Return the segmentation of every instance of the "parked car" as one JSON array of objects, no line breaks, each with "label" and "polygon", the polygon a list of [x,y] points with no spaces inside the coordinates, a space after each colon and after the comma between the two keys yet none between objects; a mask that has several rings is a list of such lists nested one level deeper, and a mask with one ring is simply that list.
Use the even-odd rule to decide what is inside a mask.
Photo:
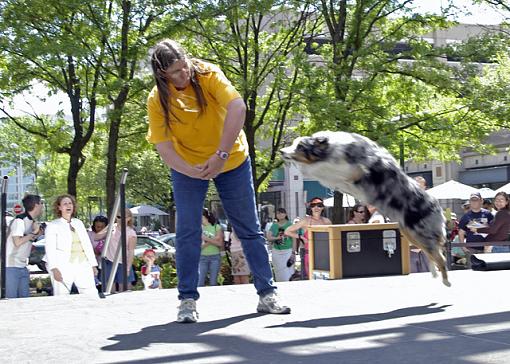
[{"label": "parked car", "polygon": [[42,272],[46,272],[46,266],[44,261],[42,260],[45,254],[45,249],[44,245],[45,241],[43,237],[36,241],[37,242],[32,243],[32,247],[30,256],[29,257],[29,265],[36,265]]},{"label": "parked car", "polygon": [[147,235],[137,235],[137,244],[135,250],[135,257],[141,257],[146,249],[153,249],[157,256],[164,256],[175,257],[175,248],[171,245]]},{"label": "parked car", "polygon": [[175,248],[176,234],[174,233],[167,233],[169,234],[164,234],[157,237],[158,240],[163,242]]},{"label": "parked car", "polygon": [[[141,257],[146,249],[153,249],[157,256],[167,256],[175,258],[175,248],[171,245],[146,235],[137,235],[137,242],[135,250],[135,257]],[[32,250],[29,259],[29,265],[36,265],[41,271],[46,272],[45,262],[42,260],[45,254],[45,240],[42,238],[32,244]]]}]

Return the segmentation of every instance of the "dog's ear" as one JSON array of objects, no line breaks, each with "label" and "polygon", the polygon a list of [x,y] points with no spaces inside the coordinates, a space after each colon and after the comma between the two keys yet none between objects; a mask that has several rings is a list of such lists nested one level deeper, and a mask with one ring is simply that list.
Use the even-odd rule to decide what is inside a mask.
[{"label": "dog's ear", "polygon": [[329,138],[324,136],[319,136],[321,137],[315,137],[314,139],[314,143],[315,147],[322,148],[328,148],[329,144]]},{"label": "dog's ear", "polygon": [[312,163],[318,161],[326,159],[329,153],[329,140],[327,137],[321,136],[319,137],[311,137],[303,139],[299,144],[297,148],[297,151],[302,154],[304,158],[308,163]]}]

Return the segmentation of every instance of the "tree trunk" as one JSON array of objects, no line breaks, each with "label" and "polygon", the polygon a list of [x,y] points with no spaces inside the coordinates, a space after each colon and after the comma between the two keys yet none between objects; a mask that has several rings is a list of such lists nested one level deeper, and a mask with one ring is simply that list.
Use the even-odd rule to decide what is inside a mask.
[{"label": "tree trunk", "polygon": [[77,179],[79,171],[82,165],[80,161],[80,151],[76,151],[74,147],[73,149],[69,154],[70,158],[69,165],[67,180],[67,193],[77,198]]},{"label": "tree trunk", "polygon": [[334,194],[334,203],[332,219],[332,223],[335,224],[343,224],[346,222],[345,219],[345,214],[343,204],[343,195],[340,191],[335,191]]}]

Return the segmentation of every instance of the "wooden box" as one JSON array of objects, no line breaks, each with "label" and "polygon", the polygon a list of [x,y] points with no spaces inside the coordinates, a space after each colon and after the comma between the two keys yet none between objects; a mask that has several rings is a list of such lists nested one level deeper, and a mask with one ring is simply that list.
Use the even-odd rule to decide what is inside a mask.
[{"label": "wooden box", "polygon": [[383,224],[356,224],[334,225],[320,225],[308,227],[309,233],[309,279],[339,279],[343,278],[375,276],[409,274],[410,264],[409,242],[400,232],[398,223],[387,223]]}]

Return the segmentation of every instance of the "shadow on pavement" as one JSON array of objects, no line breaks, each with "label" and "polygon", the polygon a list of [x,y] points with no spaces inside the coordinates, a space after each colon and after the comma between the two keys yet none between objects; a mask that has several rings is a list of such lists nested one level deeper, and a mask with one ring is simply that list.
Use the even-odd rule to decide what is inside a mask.
[{"label": "shadow on pavement", "polygon": [[268,328],[289,327],[302,327],[309,328],[326,327],[348,325],[358,324],[370,322],[388,320],[405,317],[438,313],[446,310],[444,309],[452,305],[445,305],[437,307],[433,307],[436,303],[432,303],[424,306],[411,307],[399,309],[384,313],[367,314],[361,315],[325,318],[310,320],[290,322],[280,325],[269,326]]},{"label": "shadow on pavement", "polygon": [[[410,316],[431,314],[444,311],[447,305],[436,307],[434,303],[425,306],[409,307],[383,313],[378,313],[355,316],[337,317],[295,322],[263,328],[274,336],[275,330],[285,341],[272,342],[263,336],[238,335],[212,332],[245,320],[256,319],[260,314],[248,314],[214,321],[183,325],[172,322],[167,324],[147,327],[137,333],[117,335],[109,339],[118,342],[101,349],[108,351],[128,351],[148,347],[148,358],[143,360],[124,360],[117,363],[159,363],[192,361],[197,363],[222,362],[247,363],[314,363],[399,363],[403,362],[416,364],[445,363],[471,364],[475,362],[483,363],[490,362],[504,364],[510,350],[510,312],[474,316],[459,318],[397,325],[389,328],[375,329],[366,325],[350,329],[346,325],[362,324]],[[150,357],[150,344],[171,343],[202,344],[196,353],[181,353],[175,352],[162,357]],[[307,330],[313,328],[304,339],[302,329]],[[296,330],[301,330],[299,337],[295,334]]]}]

